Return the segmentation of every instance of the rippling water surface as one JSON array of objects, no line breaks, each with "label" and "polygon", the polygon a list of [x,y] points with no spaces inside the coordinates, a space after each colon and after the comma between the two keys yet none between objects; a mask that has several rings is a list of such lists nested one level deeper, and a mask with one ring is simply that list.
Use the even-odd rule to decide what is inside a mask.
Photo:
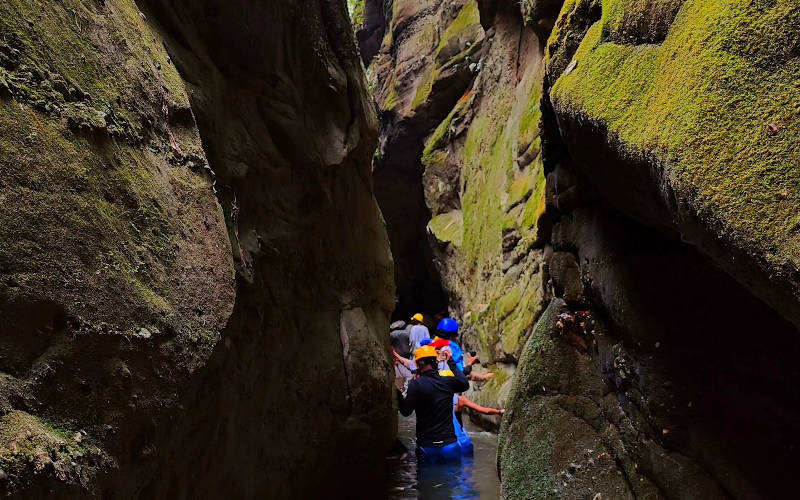
[{"label": "rippling water surface", "polygon": [[496,462],[497,436],[473,426],[465,416],[466,429],[473,442],[475,450],[474,457],[464,457],[460,465],[444,466],[426,466],[419,470],[414,452],[416,446],[415,437],[415,417],[399,417],[398,430],[399,439],[408,451],[394,455],[389,458],[391,471],[387,499],[418,499],[422,500],[455,499],[469,499],[494,500],[499,499],[499,482],[496,470]]}]

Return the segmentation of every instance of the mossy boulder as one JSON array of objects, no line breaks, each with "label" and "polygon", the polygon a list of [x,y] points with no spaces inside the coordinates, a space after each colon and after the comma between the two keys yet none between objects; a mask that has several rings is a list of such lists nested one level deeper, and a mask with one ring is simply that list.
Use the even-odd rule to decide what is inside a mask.
[{"label": "mossy boulder", "polygon": [[507,499],[580,498],[608,498],[631,499],[641,497],[659,498],[659,491],[645,478],[633,483],[628,479],[634,468],[627,458],[619,457],[620,432],[607,424],[607,409],[603,401],[606,393],[604,382],[598,377],[592,355],[575,349],[560,333],[558,326],[559,316],[569,311],[566,302],[554,298],[542,315],[526,344],[516,372],[501,430],[498,453],[498,464],[502,482],[501,497]]},{"label": "mossy boulder", "polygon": [[[800,193],[797,183],[800,150],[795,139],[800,105],[797,97],[800,86],[799,52],[800,14],[792,0],[765,2],[742,0],[733,2],[605,0],[601,2],[567,1],[548,45],[548,81],[551,86],[550,98],[569,151],[587,175],[626,213],[644,223],[680,233],[765,301],[800,325],[800,284],[797,217]],[[599,137],[597,154],[586,155],[591,137]],[[635,185],[642,195],[616,196]]]},{"label": "mossy boulder", "polygon": [[431,220],[428,225],[429,230],[439,242],[446,243],[451,243],[457,247],[462,244],[463,232],[463,226],[462,215],[460,211],[455,211],[438,215]]},{"label": "mossy boulder", "polygon": [[[0,4],[0,74],[3,90],[0,100],[0,199],[4,204],[0,222],[0,366],[4,382],[0,387],[1,431],[25,435],[25,439],[14,439],[16,452],[4,455],[12,479],[4,485],[9,491],[54,481],[58,488],[92,487],[127,445],[108,439],[112,432],[140,433],[142,424],[130,418],[135,409],[157,415],[176,406],[176,392],[208,360],[234,307],[234,272],[227,229],[184,84],[158,36],[133,1],[39,3],[17,0]],[[79,447],[72,435],[88,436]]]}]

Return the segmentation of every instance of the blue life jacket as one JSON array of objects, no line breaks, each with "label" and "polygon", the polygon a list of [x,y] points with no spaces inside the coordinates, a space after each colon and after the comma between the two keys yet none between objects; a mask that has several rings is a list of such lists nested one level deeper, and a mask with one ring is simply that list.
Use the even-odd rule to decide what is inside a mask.
[{"label": "blue life jacket", "polygon": [[463,361],[463,352],[460,346],[452,340],[450,340],[449,346],[451,350],[453,360],[458,368],[463,373],[464,368]]}]

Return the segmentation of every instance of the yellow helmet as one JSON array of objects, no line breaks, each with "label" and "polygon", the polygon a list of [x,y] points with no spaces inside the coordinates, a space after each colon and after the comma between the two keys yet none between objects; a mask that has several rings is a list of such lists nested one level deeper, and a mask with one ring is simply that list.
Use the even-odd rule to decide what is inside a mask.
[{"label": "yellow helmet", "polygon": [[444,376],[453,377],[454,377],[454,373],[450,370],[448,369],[446,370],[440,370],[439,372],[440,376],[446,377]]},{"label": "yellow helmet", "polygon": [[417,313],[411,317],[411,320],[414,320],[419,322],[423,322],[424,320],[423,314]]},{"label": "yellow helmet", "polygon": [[429,345],[426,345],[419,348],[415,351],[415,360],[419,360],[423,358],[431,357],[435,358],[439,356],[438,355],[435,349]]}]

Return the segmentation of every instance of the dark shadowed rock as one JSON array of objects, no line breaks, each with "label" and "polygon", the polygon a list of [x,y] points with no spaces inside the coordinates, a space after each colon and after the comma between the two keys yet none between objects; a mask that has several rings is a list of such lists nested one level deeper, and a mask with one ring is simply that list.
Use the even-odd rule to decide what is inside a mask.
[{"label": "dark shadowed rock", "polygon": [[359,460],[375,464],[392,445],[394,435],[386,330],[393,303],[392,268],[384,226],[373,197],[369,163],[378,131],[344,5],[323,1],[302,3],[139,1],[108,0],[104,2],[17,2],[0,4],[0,129],[0,199],[5,207],[0,217],[0,452],[4,491],[29,498],[43,496],[311,498],[349,482]]}]

